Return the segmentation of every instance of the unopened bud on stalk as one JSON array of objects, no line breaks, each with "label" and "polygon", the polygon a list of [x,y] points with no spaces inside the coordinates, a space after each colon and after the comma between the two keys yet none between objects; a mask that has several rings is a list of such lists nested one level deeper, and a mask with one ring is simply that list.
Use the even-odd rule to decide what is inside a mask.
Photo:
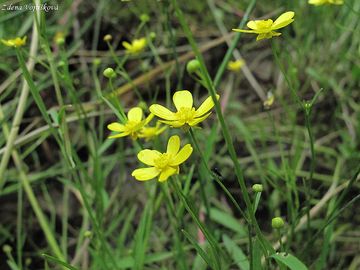
[{"label": "unopened bud on stalk", "polygon": [[284,226],[284,222],[282,218],[280,217],[275,217],[274,219],[273,217],[271,224],[272,224],[272,228],[277,229],[279,229],[283,227]]},{"label": "unopened bud on stalk", "polygon": [[110,42],[112,39],[112,35],[108,34],[104,36],[103,39],[105,42]]},{"label": "unopened bud on stalk", "polygon": [[195,72],[200,69],[200,62],[198,60],[194,59],[192,60],[190,60],[187,64],[186,68],[188,73],[190,73],[190,74]]},{"label": "unopened bud on stalk", "polygon": [[252,190],[257,193],[264,191],[263,190],[263,186],[260,184],[255,184],[252,186]]},{"label": "unopened bud on stalk", "polygon": [[111,68],[106,68],[103,73],[104,76],[110,79],[115,78],[116,76],[116,75],[115,71]]}]

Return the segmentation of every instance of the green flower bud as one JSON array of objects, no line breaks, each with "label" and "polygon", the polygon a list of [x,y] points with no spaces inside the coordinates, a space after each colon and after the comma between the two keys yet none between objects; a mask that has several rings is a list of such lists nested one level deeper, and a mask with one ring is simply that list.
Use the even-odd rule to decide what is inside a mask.
[{"label": "green flower bud", "polygon": [[148,110],[148,106],[147,106],[146,102],[142,101],[140,101],[137,106],[138,107],[142,108],[144,111]]},{"label": "green flower bud", "polygon": [[145,23],[149,21],[150,19],[149,15],[147,14],[141,14],[140,19],[143,23]]},{"label": "green flower bud", "polygon": [[263,190],[263,186],[260,184],[255,184],[252,186],[252,190],[257,193],[260,192],[264,191]]},{"label": "green flower bud", "polygon": [[104,76],[110,79],[115,78],[116,76],[116,75],[115,71],[111,68],[106,68],[103,73]]},{"label": "green flower bud", "polygon": [[150,32],[149,35],[150,39],[154,40],[156,37],[156,33],[154,32]]},{"label": "green flower bud", "polygon": [[93,63],[95,66],[99,66],[101,63],[101,59],[99,58],[95,58],[94,60],[93,58]]},{"label": "green flower bud", "polygon": [[275,217],[274,219],[273,217],[271,224],[272,224],[272,228],[277,229],[279,229],[283,227],[284,226],[284,222],[282,218],[280,217]]},{"label": "green flower bud", "polygon": [[28,266],[31,264],[32,260],[31,258],[26,258],[25,261],[25,265]]},{"label": "green flower bud", "polygon": [[92,236],[92,232],[88,230],[84,232],[84,237],[89,238]]},{"label": "green flower bud", "polygon": [[200,62],[198,60],[194,59],[192,60],[190,60],[187,64],[186,68],[188,73],[190,73],[190,74],[195,72],[200,69]]},{"label": "green flower bud", "polygon": [[105,42],[110,42],[112,39],[112,35],[108,34],[104,36],[103,39]]},{"label": "green flower bud", "polygon": [[12,247],[9,245],[5,244],[3,247],[3,252],[8,254],[9,253],[13,252],[12,251]]},{"label": "green flower bud", "polygon": [[62,37],[60,37],[56,39],[56,44],[59,45],[63,45],[65,43],[65,39]]}]

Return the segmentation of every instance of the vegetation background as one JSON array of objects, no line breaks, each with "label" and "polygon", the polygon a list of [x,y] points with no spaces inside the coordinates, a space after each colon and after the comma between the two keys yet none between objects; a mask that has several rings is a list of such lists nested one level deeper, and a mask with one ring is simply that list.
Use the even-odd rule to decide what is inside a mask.
[{"label": "vegetation background", "polygon": [[[186,1],[166,0],[100,1],[68,0],[45,2],[48,6],[58,6],[57,10],[43,11],[16,10],[16,6],[45,4],[37,1],[2,1],[0,8],[0,39],[27,36],[27,44],[19,50],[0,45],[0,247],[0,269],[285,269],[286,265],[292,269],[337,269],[360,269],[359,165],[360,161],[360,0],[345,0],[343,5],[312,6],[305,1],[226,0]],[[186,71],[186,63],[198,55],[197,47],[205,61],[201,75],[205,76],[204,67],[221,98],[220,102],[253,207],[257,205],[256,218],[261,234],[244,220],[248,212],[218,119],[215,112],[194,132],[211,173],[202,165],[197,152],[181,167],[180,180],[183,197],[174,191],[174,178],[163,184],[156,181],[138,182],[130,174],[139,164],[136,155],[140,147],[129,138],[108,139],[107,124],[117,120],[116,115],[105,99],[116,108],[120,103],[126,109],[139,105],[146,109],[155,101],[170,107],[174,90],[187,89],[193,93],[196,106],[208,96],[209,84],[203,85]],[[253,35],[230,32],[242,22],[243,29],[247,20],[275,18],[287,10],[295,11],[295,22],[281,30],[282,36],[256,42]],[[141,54],[128,57],[121,43],[145,36],[149,44]],[[185,141],[191,141],[185,132],[168,128],[163,135],[150,142],[144,142],[144,147],[164,149],[169,136],[176,133]],[[240,72],[235,73],[225,69],[227,61],[242,58],[247,62]],[[285,226],[278,230],[271,228],[271,219],[276,216],[284,218]],[[102,75],[107,66],[116,69],[117,77],[110,81]],[[270,90],[276,99],[270,108],[264,108],[263,104]],[[264,190],[257,194],[251,188],[253,184],[262,184]],[[108,44],[102,39],[107,33],[113,36]],[[276,251],[288,253],[289,257],[272,255]],[[9,148],[9,139],[13,140],[13,148]]]}]

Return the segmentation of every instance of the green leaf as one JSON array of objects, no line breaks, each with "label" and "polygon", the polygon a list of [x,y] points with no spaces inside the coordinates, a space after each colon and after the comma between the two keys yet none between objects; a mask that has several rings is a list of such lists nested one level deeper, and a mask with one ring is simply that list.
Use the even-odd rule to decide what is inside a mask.
[{"label": "green leaf", "polygon": [[281,263],[285,265],[289,268],[293,270],[306,270],[308,269],[299,259],[292,255],[288,253],[277,253],[273,254],[269,257],[274,259],[279,263]]},{"label": "green leaf", "polygon": [[233,259],[236,264],[238,265],[241,270],[246,270],[250,269],[249,264],[249,262],[246,256],[240,247],[232,240],[226,235],[223,235],[223,240],[225,247],[227,251]]},{"label": "green leaf", "polygon": [[210,211],[210,218],[214,221],[220,224],[229,229],[233,230],[233,231],[238,233],[241,237],[246,237],[247,233],[242,224],[238,220],[228,213],[227,213],[216,208],[211,208]]},{"label": "green leaf", "polygon": [[52,256],[46,254],[42,254],[42,255],[46,260],[54,263],[58,265],[61,265],[67,268],[67,269],[74,270],[78,270],[78,269],[69,264],[68,263],[58,259]]},{"label": "green leaf", "polygon": [[204,251],[193,237],[193,236],[189,234],[189,233],[184,230],[181,230],[185,236],[191,243],[197,251],[198,253],[201,257],[207,264],[209,266],[214,269],[213,264],[211,260],[205,251]]}]

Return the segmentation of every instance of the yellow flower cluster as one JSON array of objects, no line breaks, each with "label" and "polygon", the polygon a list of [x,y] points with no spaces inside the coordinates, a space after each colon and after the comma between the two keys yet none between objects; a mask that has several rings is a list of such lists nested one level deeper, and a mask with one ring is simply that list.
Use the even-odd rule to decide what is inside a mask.
[{"label": "yellow flower cluster", "polygon": [[135,55],[141,53],[144,49],[147,44],[147,42],[145,38],[142,38],[138,39],[134,39],[131,43],[127,42],[126,41],[122,42],[123,47],[126,49],[126,53],[129,54]]},{"label": "yellow flower cluster", "polygon": [[[161,123],[178,128],[182,127],[187,129],[198,124],[207,118],[211,113],[214,103],[211,97],[206,98],[204,102],[196,109],[193,105],[193,96],[188,90],[176,91],[172,98],[177,111],[173,112],[159,104],[152,104],[149,109],[151,113],[146,117],[144,117],[143,110],[139,107],[135,107],[129,110],[126,121],[123,123],[114,122],[108,125],[108,129],[117,133],[108,137],[115,138],[129,136],[133,139],[142,138],[148,140],[157,136],[165,130],[166,126],[161,127]],[[179,165],[186,161],[190,156],[193,150],[191,145],[187,144],[180,150],[180,138],[176,135],[169,138],[166,152],[162,153],[156,150],[147,149],[143,150],[138,153],[138,159],[143,163],[151,167],[143,168],[139,168],[133,171],[132,175],[139,181],[143,181],[150,180],[157,177],[159,182],[166,181],[171,175],[178,174],[180,170]],[[155,126],[147,126],[155,115],[159,118]]]},{"label": "yellow flower cluster", "polygon": [[26,40],[27,38],[25,35],[23,38],[17,37],[14,39],[9,39],[7,40],[1,39],[1,41],[4,45],[9,47],[13,47],[17,48],[22,46],[26,44]]},{"label": "yellow flower cluster", "polygon": [[318,6],[328,4],[341,5],[345,2],[342,0],[309,0],[308,3],[314,5]]},{"label": "yellow flower cluster", "polygon": [[251,33],[258,34],[256,41],[257,40],[258,41],[264,39],[269,39],[273,37],[274,36],[279,36],[282,34],[278,32],[275,31],[282,28],[288,25],[294,21],[293,16],[294,18],[295,14],[293,11],[289,11],[282,14],[274,21],[270,19],[265,20],[261,20],[249,21],[246,26],[252,30],[234,29],[232,29],[233,31],[238,32]]}]

